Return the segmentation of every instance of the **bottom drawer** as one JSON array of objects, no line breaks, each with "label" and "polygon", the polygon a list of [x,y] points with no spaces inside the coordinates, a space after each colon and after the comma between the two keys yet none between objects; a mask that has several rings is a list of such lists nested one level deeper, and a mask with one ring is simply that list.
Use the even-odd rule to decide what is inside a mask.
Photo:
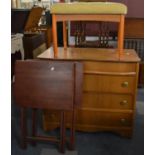
[{"label": "bottom drawer", "polygon": [[[126,113],[114,112],[110,112],[96,111],[83,110],[79,110],[78,112],[77,110],[77,114],[76,119],[77,117],[76,123],[80,125],[92,125],[97,126],[114,127],[122,127],[120,126],[128,127],[132,125],[132,113]],[[46,121],[47,122],[60,122],[60,113],[55,111],[51,111],[44,113],[44,117]],[[67,112],[67,120],[66,118],[67,123],[70,123],[71,121],[71,117],[70,112]]]},{"label": "bottom drawer", "polygon": [[105,126],[131,126],[132,124],[132,114],[124,113],[114,113],[110,112],[96,111],[80,110],[82,111],[78,111],[77,118],[77,123],[80,124],[98,125]]}]

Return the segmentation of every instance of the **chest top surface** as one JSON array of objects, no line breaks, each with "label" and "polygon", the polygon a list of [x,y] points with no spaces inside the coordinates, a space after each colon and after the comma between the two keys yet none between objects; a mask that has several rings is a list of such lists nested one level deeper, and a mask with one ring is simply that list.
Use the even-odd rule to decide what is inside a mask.
[{"label": "chest top surface", "polygon": [[119,57],[118,52],[117,54],[117,49],[113,49],[97,48],[67,48],[66,51],[63,47],[58,48],[58,54],[56,58],[54,55],[53,48],[51,47],[45,51],[36,58],[42,59],[46,59],[63,60],[69,60],[86,61],[104,61],[121,62],[139,62],[140,60],[140,59],[136,53],[134,49],[124,49],[124,51],[120,58]]}]

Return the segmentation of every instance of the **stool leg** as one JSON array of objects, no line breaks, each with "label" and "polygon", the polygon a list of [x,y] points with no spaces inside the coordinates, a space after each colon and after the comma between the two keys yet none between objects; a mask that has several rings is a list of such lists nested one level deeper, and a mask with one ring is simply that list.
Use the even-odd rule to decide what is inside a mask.
[{"label": "stool leg", "polygon": [[[32,137],[35,137],[36,135],[36,128],[37,130],[36,125],[36,115],[37,109],[32,109]],[[32,145],[35,146],[36,144],[36,142],[32,142]]]},{"label": "stool leg", "polygon": [[61,112],[61,116],[60,129],[60,152],[63,153],[65,152],[65,145],[66,135],[65,131],[66,133],[65,120],[65,112],[63,112],[65,111]]},{"label": "stool leg", "polygon": [[120,18],[119,28],[118,33],[118,45],[119,59],[123,53],[124,43],[124,22],[125,18],[124,15],[121,15]]},{"label": "stool leg", "polygon": [[75,110],[73,109],[72,113],[72,117],[71,122],[72,120],[71,125],[71,129],[70,130],[71,134],[70,139],[70,150],[74,150],[75,148]]},{"label": "stool leg", "polygon": [[67,48],[67,36],[66,23],[67,22],[63,21],[63,44],[65,51]]},{"label": "stool leg", "polygon": [[27,145],[26,140],[26,136],[27,132],[26,129],[27,131],[26,120],[26,116],[25,111],[26,109],[25,108],[21,108],[21,145],[22,149],[26,149]]},{"label": "stool leg", "polygon": [[53,35],[52,33],[53,37],[53,47],[54,53],[54,57],[57,57],[58,55],[58,49],[57,36],[57,23],[56,16],[54,13],[52,16],[52,23]]}]

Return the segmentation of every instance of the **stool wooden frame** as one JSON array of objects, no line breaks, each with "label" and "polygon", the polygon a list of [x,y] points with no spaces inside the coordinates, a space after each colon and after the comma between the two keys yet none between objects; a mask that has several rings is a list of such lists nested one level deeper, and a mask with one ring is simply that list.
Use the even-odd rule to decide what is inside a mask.
[{"label": "stool wooden frame", "polygon": [[[23,149],[27,147],[27,142],[31,142],[33,145],[37,141],[47,141],[59,143],[60,147],[60,152],[65,153],[65,143],[67,139],[65,135],[66,127],[66,122],[65,111],[71,111],[72,115],[71,114],[70,141],[70,149],[73,150],[75,146],[75,110],[78,106],[81,101],[82,89],[82,78],[83,72],[82,67],[82,63],[78,62],[70,62],[60,61],[62,62],[56,61],[29,60],[27,61],[17,61],[15,69],[15,76],[14,93],[16,104],[21,107],[21,131],[22,141],[21,146]],[[60,139],[55,137],[47,136],[40,136],[37,134],[36,117],[36,113],[37,109],[56,110],[60,111],[61,115],[60,122]],[[26,109],[31,107],[32,111],[32,135],[27,137]]]},{"label": "stool wooden frame", "polygon": [[123,14],[90,14],[54,14],[53,12],[52,16],[52,20],[53,36],[53,44],[54,54],[56,58],[58,53],[57,35],[57,22],[63,21],[63,37],[64,49],[68,48],[67,47],[67,40],[66,23],[68,21],[100,21],[113,22],[117,22],[119,23],[118,32],[118,51],[119,57],[123,54],[123,50],[124,34],[124,25],[125,15]]}]

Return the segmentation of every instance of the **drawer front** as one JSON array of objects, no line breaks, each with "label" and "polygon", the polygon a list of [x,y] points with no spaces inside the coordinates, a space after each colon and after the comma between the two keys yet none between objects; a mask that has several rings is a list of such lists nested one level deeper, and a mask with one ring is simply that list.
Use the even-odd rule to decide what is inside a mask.
[{"label": "drawer front", "polygon": [[[110,112],[104,112],[100,110],[96,111],[90,110],[78,110],[77,112],[76,119],[76,123],[82,125],[90,125],[107,126],[113,126],[117,127],[122,126],[131,126],[132,124],[132,113],[128,114],[130,113]],[[56,111],[49,111],[49,113],[44,113],[44,120],[48,123],[59,123],[60,121],[60,112]],[[69,123],[71,122],[71,114],[70,112],[66,112],[66,117],[67,115],[66,122]]]},{"label": "drawer front", "polygon": [[136,72],[136,63],[125,63],[121,62],[123,63],[109,62],[97,62],[85,61],[84,64],[84,71],[91,71],[106,72]]},{"label": "drawer front", "polygon": [[131,126],[132,124],[132,114],[124,113],[113,113],[98,111],[92,111],[94,110],[90,111],[87,110],[83,111],[85,110],[81,111],[78,111],[77,118],[77,124],[93,125],[108,126]]},{"label": "drawer front", "polygon": [[111,109],[131,109],[129,110],[133,109],[133,99],[132,95],[128,95],[107,94],[98,93],[94,93],[88,92],[90,93],[84,93],[83,96],[82,104],[82,108],[94,108]]},{"label": "drawer front", "polygon": [[[47,110],[49,111],[45,110],[43,116],[44,121],[46,121],[46,123],[58,123],[59,124],[61,120],[61,112],[60,111],[52,110]],[[70,124],[72,121],[71,122],[72,115],[71,111],[67,111],[65,112],[66,118],[66,122]],[[76,113],[77,115],[77,110]]]},{"label": "drawer front", "polygon": [[136,80],[136,77],[134,76],[107,76],[101,75],[85,74],[84,77],[84,82],[83,89],[84,91],[93,92],[104,92],[121,93],[134,93],[134,89]]}]

